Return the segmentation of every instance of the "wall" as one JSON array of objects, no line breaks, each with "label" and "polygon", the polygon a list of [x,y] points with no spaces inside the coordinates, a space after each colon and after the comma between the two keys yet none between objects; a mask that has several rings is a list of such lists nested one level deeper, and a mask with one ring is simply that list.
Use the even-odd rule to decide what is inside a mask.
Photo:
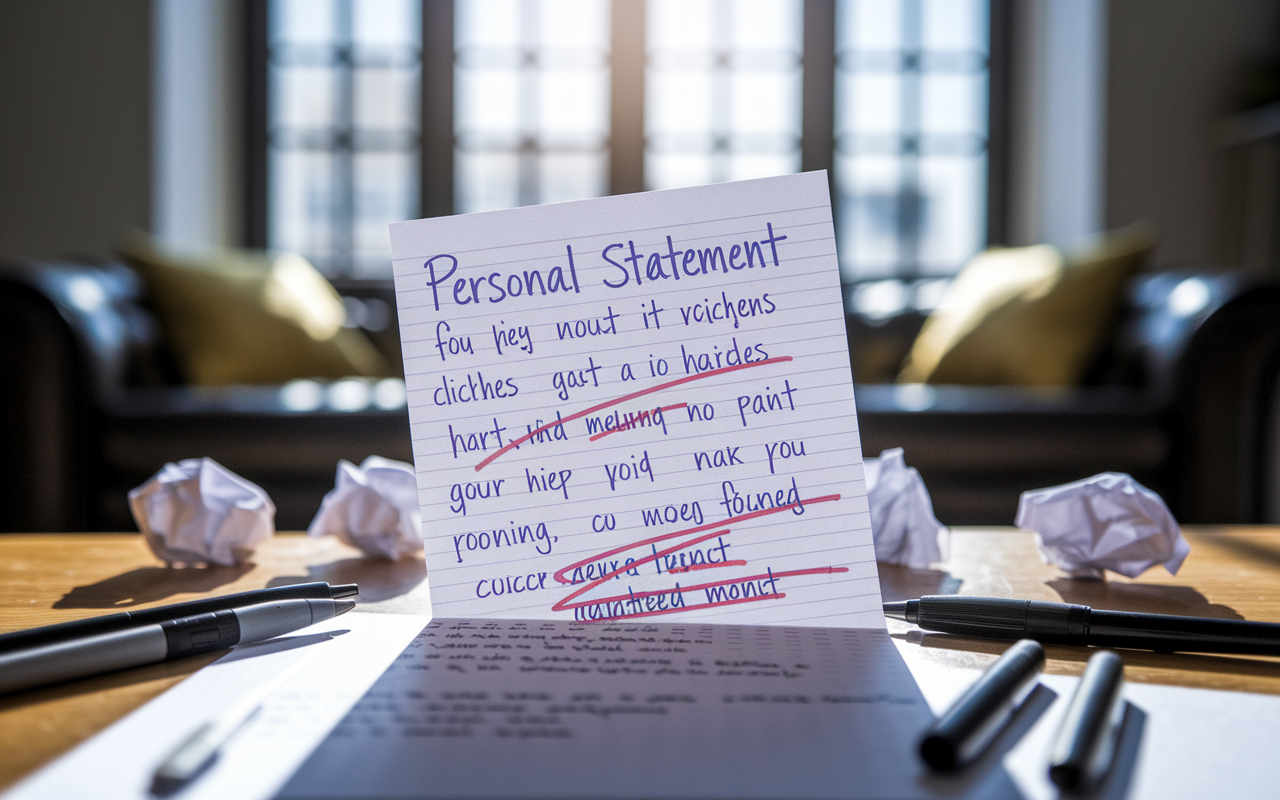
[{"label": "wall", "polygon": [[1108,44],[1105,207],[1104,221],[1111,228],[1145,218],[1155,220],[1163,233],[1154,260],[1155,266],[1230,266],[1239,263],[1239,249],[1232,240],[1229,196],[1239,190],[1228,179],[1227,155],[1221,144],[1221,119],[1232,110],[1241,87],[1241,74],[1248,59],[1274,58],[1280,48],[1277,26],[1280,4],[1265,0],[1110,0]]},{"label": "wall", "polygon": [[171,248],[198,252],[239,243],[242,237],[242,120],[243,52],[241,46],[244,10],[241,3],[230,0],[154,0],[154,90],[153,229],[156,236]]},{"label": "wall", "polygon": [[151,4],[145,0],[112,0],[108,2],[77,2],[73,0],[6,0],[0,4],[0,258],[76,255],[103,257],[111,253],[113,243],[129,228],[148,228],[151,216]]}]

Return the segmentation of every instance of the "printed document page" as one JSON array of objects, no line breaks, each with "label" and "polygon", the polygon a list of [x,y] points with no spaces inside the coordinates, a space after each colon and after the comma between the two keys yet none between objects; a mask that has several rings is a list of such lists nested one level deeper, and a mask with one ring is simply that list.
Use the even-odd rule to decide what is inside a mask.
[{"label": "printed document page", "polygon": [[435,619],[400,656],[280,792],[282,800],[353,798],[814,798],[1017,797],[1013,782],[998,762],[956,783],[928,775],[913,746],[934,717],[885,630],[630,621],[588,624],[554,621]]}]

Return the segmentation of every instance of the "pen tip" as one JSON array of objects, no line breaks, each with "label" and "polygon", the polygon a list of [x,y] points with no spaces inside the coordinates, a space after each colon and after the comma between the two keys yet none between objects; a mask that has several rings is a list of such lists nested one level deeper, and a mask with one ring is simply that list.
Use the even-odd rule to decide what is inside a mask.
[{"label": "pen tip", "polygon": [[900,620],[907,621],[907,611],[908,601],[898,601],[896,602],[887,602],[883,603],[883,610],[886,617]]},{"label": "pen tip", "polygon": [[335,616],[341,615],[355,608],[356,604],[354,601],[346,600],[338,600],[334,602],[335,612]]},{"label": "pen tip", "polygon": [[350,583],[352,584],[334,584],[330,586],[331,599],[338,599],[357,596],[358,592],[358,584]]}]

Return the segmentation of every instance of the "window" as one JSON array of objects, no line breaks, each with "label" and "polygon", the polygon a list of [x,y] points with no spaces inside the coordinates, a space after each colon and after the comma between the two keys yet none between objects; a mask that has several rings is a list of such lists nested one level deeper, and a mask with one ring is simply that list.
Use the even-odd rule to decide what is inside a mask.
[{"label": "window", "polygon": [[854,304],[865,310],[902,308],[906,303],[929,309],[936,303],[945,280],[986,243],[987,73],[988,10],[986,0],[844,0],[837,6],[836,136],[834,177],[842,279],[847,283],[861,282]]},{"label": "window", "polygon": [[933,306],[954,270],[987,242],[989,0],[466,0],[423,4],[421,0],[249,0],[262,10],[263,156],[256,182],[251,152],[248,185],[258,186],[263,200],[249,203],[251,242],[303,252],[331,276],[384,277],[389,274],[387,223],[428,213],[457,213],[770,175],[830,165],[842,275],[855,308],[877,314]]},{"label": "window", "polygon": [[649,0],[647,7],[646,133],[645,162],[646,188],[657,189],[791,173],[800,169],[801,110],[802,0]]},{"label": "window", "polygon": [[413,0],[271,0],[268,21],[268,247],[301,252],[328,275],[383,276],[388,273],[390,252],[387,222],[415,217],[418,208],[419,88],[419,4]]},{"label": "window", "polygon": [[596,0],[466,0],[455,5],[455,209],[460,213],[598,196],[608,192],[610,5]]}]

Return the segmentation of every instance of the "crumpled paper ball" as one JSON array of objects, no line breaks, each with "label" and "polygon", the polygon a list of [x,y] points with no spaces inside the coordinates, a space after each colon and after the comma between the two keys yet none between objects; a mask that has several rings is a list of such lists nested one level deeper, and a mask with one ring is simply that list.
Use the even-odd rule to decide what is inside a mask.
[{"label": "crumpled paper ball", "polygon": [[879,458],[863,459],[876,560],[918,568],[926,568],[932,562],[947,560],[949,547],[949,529],[942,525],[934,515],[931,499],[918,471],[906,465],[903,448],[883,450]]},{"label": "crumpled paper ball", "polygon": [[394,560],[408,554],[424,550],[424,546],[415,472],[412,465],[371,455],[358,467],[346,460],[339,461],[334,489],[325,495],[320,508],[307,531],[312,536],[334,535],[344,542],[360,549],[367,555]]},{"label": "crumpled paper ball", "polygon": [[1176,574],[1191,549],[1163,499],[1127,474],[1108,472],[1068,484],[1025,492],[1021,495],[1015,523],[1018,527],[1035,531],[1040,552],[1045,562],[1057,565],[1075,577],[1102,578],[1106,568],[1133,579],[1153,566],[1161,563],[1170,574]]},{"label": "crumpled paper ball", "polygon": [[128,497],[133,517],[149,546],[158,557],[167,562],[202,563],[233,565],[241,563],[274,534],[275,506],[266,493],[257,485],[232,472],[209,457],[168,463],[144,484],[130,491]]}]

